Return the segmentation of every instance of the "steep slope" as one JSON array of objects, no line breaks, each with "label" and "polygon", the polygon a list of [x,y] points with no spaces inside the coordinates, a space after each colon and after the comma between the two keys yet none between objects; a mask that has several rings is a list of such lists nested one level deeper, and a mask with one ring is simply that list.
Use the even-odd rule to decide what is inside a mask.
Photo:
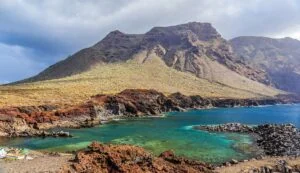
[{"label": "steep slope", "polygon": [[167,27],[155,27],[145,34],[138,35],[130,34],[125,34],[119,31],[114,31],[110,33],[101,41],[92,47],[82,50],[70,57],[50,67],[38,75],[22,82],[28,82],[53,79],[60,78],[80,73],[91,69],[95,64],[121,62],[131,59],[135,55],[144,51],[150,52],[156,48],[156,53],[168,66],[181,71],[187,71],[192,73],[199,77],[218,82],[220,74],[214,71],[214,64],[219,64],[234,72],[253,80],[268,84],[268,80],[264,72],[253,69],[246,65],[233,53],[229,44],[209,23],[201,23],[193,22],[185,24]]},{"label": "steep slope", "polygon": [[239,37],[231,40],[230,42],[235,52],[241,56],[242,56],[246,63],[250,64],[253,68],[259,68],[266,71],[272,84],[276,87],[280,89],[292,92],[300,93],[300,41],[291,38],[275,39],[263,37]]}]

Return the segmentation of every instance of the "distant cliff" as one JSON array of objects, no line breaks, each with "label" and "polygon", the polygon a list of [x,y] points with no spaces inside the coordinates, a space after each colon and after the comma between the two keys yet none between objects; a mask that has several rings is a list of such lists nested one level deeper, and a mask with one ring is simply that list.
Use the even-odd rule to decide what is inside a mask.
[{"label": "distant cliff", "polygon": [[282,90],[293,92],[300,93],[300,41],[291,38],[275,39],[263,37],[238,37],[231,40],[230,41],[234,51],[239,55],[240,55],[244,62],[245,62],[254,68],[264,70],[268,76],[272,85]]}]

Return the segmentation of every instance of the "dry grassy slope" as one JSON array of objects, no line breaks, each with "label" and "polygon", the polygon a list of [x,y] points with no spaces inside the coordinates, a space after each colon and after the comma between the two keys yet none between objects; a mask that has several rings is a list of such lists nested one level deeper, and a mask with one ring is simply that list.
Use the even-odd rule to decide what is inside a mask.
[{"label": "dry grassy slope", "polygon": [[[165,65],[163,61],[153,53],[148,54],[147,60],[143,63],[139,63],[146,57],[146,52],[141,52],[132,59],[126,62],[107,64],[99,64],[93,67],[90,71],[64,78],[59,79],[7,86],[0,86],[0,107],[4,106],[48,104],[72,104],[81,102],[87,99],[91,96],[99,93],[110,94],[119,92],[125,89],[132,88],[155,89],[168,94],[176,92],[181,92],[187,95],[200,95],[206,97],[220,97],[241,98],[260,97],[262,93],[267,96],[273,96],[279,93],[279,91],[265,86],[259,83],[254,82],[246,78],[243,78],[244,82],[236,81],[237,77],[224,77],[224,79],[219,79],[226,82],[230,85],[236,83],[240,89],[226,86],[222,84],[214,83],[201,79],[190,73],[182,72],[176,70]],[[224,73],[224,76],[229,75],[227,70],[219,64],[212,68],[218,68],[217,72]],[[210,62],[212,66],[215,62]]]}]

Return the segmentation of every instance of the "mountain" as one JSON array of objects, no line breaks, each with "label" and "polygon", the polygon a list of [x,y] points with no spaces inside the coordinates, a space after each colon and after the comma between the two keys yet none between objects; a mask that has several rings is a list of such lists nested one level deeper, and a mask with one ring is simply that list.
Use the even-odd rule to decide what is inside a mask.
[{"label": "mountain", "polygon": [[174,26],[162,27],[155,27],[144,34],[126,34],[119,31],[110,32],[105,38],[91,47],[82,50],[64,60],[57,63],[51,66],[36,76],[16,83],[12,85],[4,86],[0,87],[1,95],[6,99],[0,99],[0,104],[5,105],[9,104],[11,100],[17,104],[22,104],[25,102],[29,102],[33,104],[39,102],[72,102],[81,101],[93,95],[101,93],[116,93],[129,88],[155,89],[167,94],[177,92],[181,92],[187,95],[200,95],[204,97],[219,97],[242,98],[274,96],[283,92],[268,86],[270,82],[266,73],[262,70],[258,70],[246,64],[246,62],[233,52],[231,45],[208,23],[193,22]]},{"label": "mountain", "polygon": [[289,38],[276,39],[264,37],[257,37],[245,36],[243,37],[238,37],[231,40],[230,39],[230,43],[237,54],[240,55],[245,62],[254,68],[259,69],[266,71],[271,84],[276,87],[282,90],[293,92],[300,93],[300,41],[295,39]]},{"label": "mountain", "polygon": [[109,63],[122,62],[130,59],[142,52],[146,52],[146,56],[139,58],[142,63],[148,60],[147,55],[153,51],[158,56],[165,62],[167,66],[174,68],[181,71],[190,72],[199,77],[207,79],[211,81],[219,81],[218,75],[218,71],[212,67],[221,65],[234,72],[260,82],[268,83],[264,72],[253,69],[243,63],[233,52],[227,41],[208,23],[201,23],[193,22],[185,24],[167,27],[155,27],[145,34],[136,35],[132,34],[125,34],[119,31],[114,31],[108,34],[103,40],[91,47],[80,51],[67,59],[51,66],[47,69],[38,75],[25,81],[36,81],[60,78],[80,73],[88,70],[96,64],[103,63]]}]

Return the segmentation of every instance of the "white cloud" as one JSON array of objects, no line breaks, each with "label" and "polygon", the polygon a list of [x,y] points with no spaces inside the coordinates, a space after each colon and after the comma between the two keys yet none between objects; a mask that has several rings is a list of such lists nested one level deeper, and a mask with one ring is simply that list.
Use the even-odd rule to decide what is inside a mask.
[{"label": "white cloud", "polygon": [[293,23],[300,23],[300,2],[296,0],[287,0],[284,2],[280,0],[267,1],[263,0],[244,1],[230,0],[162,0],[158,1],[146,0],[87,1],[61,0],[42,1],[38,0],[22,1],[0,0],[1,4],[0,10],[2,10],[6,13],[0,22],[0,31],[15,32],[23,34],[34,35],[43,39],[46,35],[48,39],[57,40],[58,44],[68,45],[74,50],[90,45],[98,41],[107,34],[111,30],[119,29],[125,32],[133,33],[137,32],[142,33],[157,25],[171,25],[178,24],[190,21],[210,22],[214,24],[217,28],[225,37],[229,38],[242,35],[273,35],[286,28],[293,27]]},{"label": "white cloud", "polygon": [[11,82],[17,80],[23,79],[25,77],[29,77],[35,74],[44,68],[45,68],[45,64],[41,64],[34,61],[30,58],[31,57],[33,52],[29,49],[23,48],[25,47],[7,45],[2,43],[0,43],[0,53],[1,51],[0,58],[0,82],[3,83]]},{"label": "white cloud", "polygon": [[289,37],[294,38],[300,40],[300,24],[298,25],[293,27],[287,28],[289,29],[283,30],[284,31],[278,33],[272,36],[278,38]]}]

